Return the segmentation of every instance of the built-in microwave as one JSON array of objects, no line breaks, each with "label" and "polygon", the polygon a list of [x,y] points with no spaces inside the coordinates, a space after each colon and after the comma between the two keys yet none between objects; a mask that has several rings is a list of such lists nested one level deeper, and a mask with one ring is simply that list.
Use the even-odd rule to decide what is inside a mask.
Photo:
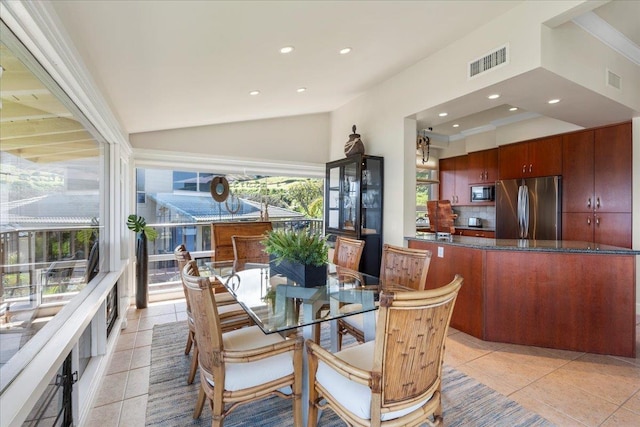
[{"label": "built-in microwave", "polygon": [[476,186],[470,186],[470,198],[471,202],[493,202],[495,199],[495,185],[478,185]]}]

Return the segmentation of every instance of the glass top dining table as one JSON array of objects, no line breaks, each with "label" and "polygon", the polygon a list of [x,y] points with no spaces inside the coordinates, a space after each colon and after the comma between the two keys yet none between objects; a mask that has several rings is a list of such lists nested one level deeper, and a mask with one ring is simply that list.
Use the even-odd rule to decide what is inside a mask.
[{"label": "glass top dining table", "polygon": [[[327,264],[327,279],[323,285],[311,287],[304,287],[284,275],[273,272],[268,263],[235,263],[231,261],[211,262],[210,258],[196,259],[200,273],[219,280],[265,333],[280,333],[285,336],[296,329],[301,329],[304,340],[315,338],[314,327],[319,327],[322,322],[328,322],[330,326],[330,351],[334,352],[338,350],[338,336],[337,319],[343,317],[361,313],[363,317],[363,329],[365,342],[375,339],[376,308],[380,290],[379,278],[331,264]],[[302,391],[302,411],[303,425],[307,425],[309,384],[308,379],[308,362],[305,356],[303,360]]]},{"label": "glass top dining table", "polygon": [[[303,328],[304,338],[312,338],[312,334],[306,327],[360,313],[364,314],[364,332],[366,341],[374,339],[375,331],[375,319],[373,311],[376,311],[380,287],[378,278],[331,264],[327,264],[327,280],[322,286],[306,287],[283,275],[273,273],[268,263],[235,263],[231,261],[211,262],[210,258],[197,260],[200,275],[207,275],[220,281],[265,333],[281,333],[285,335],[293,329]],[[331,322],[331,351],[337,351],[337,330],[336,322]],[[339,309],[348,304],[348,310]]]}]

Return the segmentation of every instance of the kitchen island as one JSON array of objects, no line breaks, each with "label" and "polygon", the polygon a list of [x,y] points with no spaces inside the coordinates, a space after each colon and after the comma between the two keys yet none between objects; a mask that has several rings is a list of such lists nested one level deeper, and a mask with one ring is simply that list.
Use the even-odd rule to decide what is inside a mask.
[{"label": "kitchen island", "polygon": [[482,238],[455,236],[445,240],[437,240],[432,233],[418,233],[417,237],[407,237],[409,247],[432,250],[432,256],[426,288],[434,288],[447,284],[456,273],[464,276],[464,283],[459,293],[451,322],[452,327],[484,340],[629,357],[635,357],[636,256],[640,255],[640,251],[585,242],[571,241],[538,241]]}]

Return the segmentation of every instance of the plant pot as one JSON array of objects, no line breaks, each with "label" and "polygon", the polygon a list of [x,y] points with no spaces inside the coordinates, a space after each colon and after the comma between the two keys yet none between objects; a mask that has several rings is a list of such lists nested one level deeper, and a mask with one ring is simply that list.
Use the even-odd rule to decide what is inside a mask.
[{"label": "plant pot", "polygon": [[137,237],[136,248],[136,294],[135,298],[136,302],[136,307],[139,309],[146,308],[148,304],[148,257],[147,238],[145,232],[140,232]]},{"label": "plant pot", "polygon": [[307,287],[311,287],[322,286],[326,284],[327,276],[327,266],[312,266],[286,260],[281,261],[279,265],[270,256],[270,264],[271,274],[280,274],[302,286]]}]

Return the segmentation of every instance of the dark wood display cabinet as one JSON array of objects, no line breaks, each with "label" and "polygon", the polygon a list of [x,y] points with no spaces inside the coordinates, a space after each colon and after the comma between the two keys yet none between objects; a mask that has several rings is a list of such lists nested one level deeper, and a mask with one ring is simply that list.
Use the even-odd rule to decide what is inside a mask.
[{"label": "dark wood display cabinet", "polygon": [[380,270],[382,243],[383,182],[383,157],[357,154],[340,160],[326,163],[325,198],[325,233],[330,236],[328,241],[333,242],[338,235],[366,241],[360,265],[360,271],[378,277]]}]

